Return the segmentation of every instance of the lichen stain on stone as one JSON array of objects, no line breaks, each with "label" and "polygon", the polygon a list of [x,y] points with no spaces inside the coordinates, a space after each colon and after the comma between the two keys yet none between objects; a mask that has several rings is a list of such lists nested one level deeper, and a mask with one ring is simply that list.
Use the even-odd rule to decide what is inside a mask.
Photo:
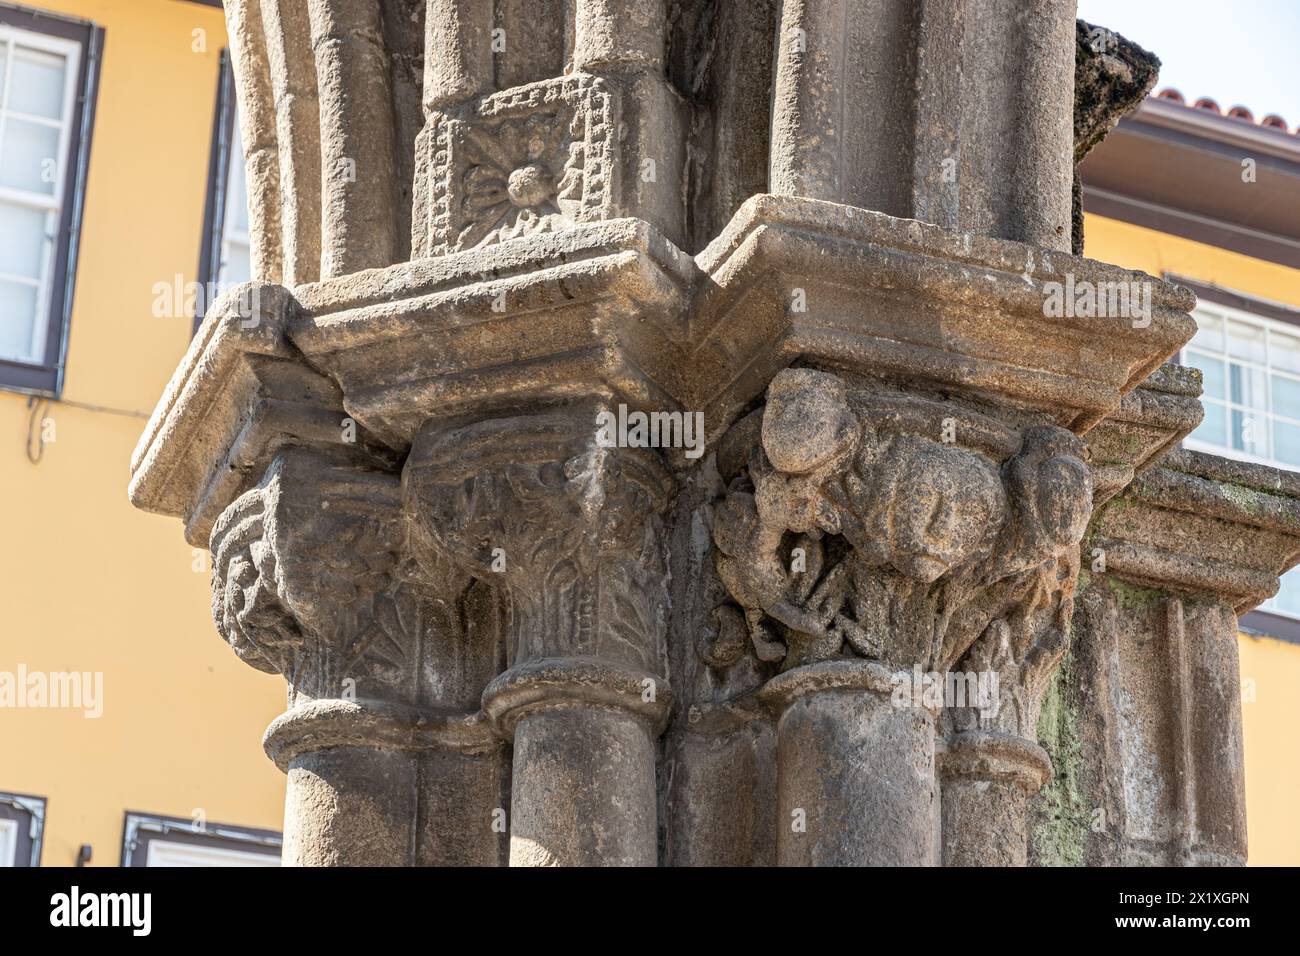
[{"label": "lichen stain on stone", "polygon": [[1066,655],[1044,698],[1037,730],[1039,743],[1050,755],[1054,770],[1053,777],[1036,798],[1034,804],[1035,825],[1031,833],[1031,861],[1037,865],[1056,866],[1082,866],[1090,819],[1090,812],[1080,786],[1083,751],[1079,710],[1074,700],[1073,655],[1071,651]]},{"label": "lichen stain on stone", "polygon": [[1102,579],[1109,590],[1115,597],[1120,608],[1127,611],[1140,611],[1166,599],[1167,593],[1155,589],[1133,584],[1112,576],[1107,576]]}]

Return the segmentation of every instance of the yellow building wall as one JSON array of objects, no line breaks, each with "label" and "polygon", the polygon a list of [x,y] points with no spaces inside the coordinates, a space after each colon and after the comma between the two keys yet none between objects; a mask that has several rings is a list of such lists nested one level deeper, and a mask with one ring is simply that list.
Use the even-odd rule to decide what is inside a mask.
[{"label": "yellow building wall", "polygon": [[1251,865],[1294,866],[1300,863],[1300,823],[1297,819],[1297,804],[1300,791],[1300,749],[1293,734],[1297,715],[1297,689],[1300,685],[1300,646],[1267,638],[1242,635],[1239,643],[1243,688],[1248,840]]},{"label": "yellow building wall", "polygon": [[[24,452],[29,421],[26,396],[0,390],[0,671],[103,671],[103,715],[95,720],[70,711],[0,708],[0,790],[48,797],[43,864],[71,865],[81,844],[93,846],[93,865],[118,865],[126,809],[187,818],[200,810],[209,822],[281,829],[285,779],[261,751],[260,735],[284,703],[283,681],[242,664],[216,634],[210,616],[207,568],[196,572],[178,520],[136,512],[126,501],[129,459],[145,419],[53,403],[47,412],[56,430],[39,466],[30,464]],[[154,284],[180,275],[193,282],[199,257],[213,111],[225,30],[220,9],[176,0],[28,0],[32,6],[93,21],[106,30],[63,396],[68,401],[147,415],[188,344],[191,319],[153,317]]]},{"label": "yellow building wall", "polygon": [[[1300,686],[1300,645],[1242,634],[1239,641],[1242,675],[1249,858],[1251,865],[1300,865],[1300,815],[1296,811],[1300,782],[1300,746],[1294,732],[1298,709],[1296,688]],[[1134,225],[1094,216],[1085,216],[1086,256],[1159,276],[1168,272],[1300,308],[1300,271]]]}]

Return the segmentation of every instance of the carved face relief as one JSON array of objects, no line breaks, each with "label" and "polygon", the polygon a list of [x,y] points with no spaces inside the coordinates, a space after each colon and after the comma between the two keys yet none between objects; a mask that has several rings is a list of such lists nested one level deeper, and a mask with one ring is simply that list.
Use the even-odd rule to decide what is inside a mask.
[{"label": "carved face relief", "polygon": [[1016,547],[1034,563],[1073,549],[1081,542],[1092,513],[1093,475],[1085,462],[1087,451],[1083,441],[1068,431],[1052,426],[1043,426],[1027,431],[1022,449],[1007,465],[1007,483],[1012,493],[1018,528]]},{"label": "carved face relief", "polygon": [[824,475],[841,463],[857,444],[857,423],[848,404],[846,386],[836,375],[809,369],[788,369],[777,375],[769,387],[761,427],[763,449],[774,470],[789,475]]},{"label": "carved face relief", "polygon": [[1007,508],[1003,488],[988,463],[972,453],[913,436],[902,436],[889,442],[889,449],[873,473],[862,478],[871,488],[869,501],[844,500],[845,507],[856,512],[861,509],[871,516],[869,521],[856,520],[852,525],[867,527],[872,535],[861,552],[869,562],[890,565],[909,579],[929,584],[989,545],[1004,521]]},{"label": "carved face relief", "polygon": [[[1033,649],[1045,628],[1066,634],[1072,575],[1058,582],[1052,574],[1077,547],[1090,515],[1092,488],[1081,439],[1053,425],[1031,428],[1022,435],[990,419],[935,400],[893,391],[849,390],[838,376],[799,368],[780,373],[771,384],[762,420],[761,444],[714,513],[715,564],[723,584],[743,610],[752,643],[770,658],[774,639],[785,646],[784,668],[852,653],[898,665],[951,666],[994,619],[1011,614],[1015,661],[1056,659]],[[1038,586],[1040,574],[1054,580]]]}]

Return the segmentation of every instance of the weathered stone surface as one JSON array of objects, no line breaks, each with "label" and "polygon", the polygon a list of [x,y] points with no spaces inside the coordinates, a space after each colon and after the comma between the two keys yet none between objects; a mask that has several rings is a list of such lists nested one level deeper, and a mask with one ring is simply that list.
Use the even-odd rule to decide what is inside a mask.
[{"label": "weathered stone surface", "polygon": [[1055,249],[1069,249],[1070,84],[1060,80],[1073,66],[1074,4],[1039,0],[1026,11],[1021,0],[915,3],[908,0],[799,0],[782,4],[772,113],[771,192],[827,200],[933,222],[957,231],[991,235]]},{"label": "weathered stone surface", "polygon": [[1118,123],[1123,116],[1135,109],[1156,84],[1160,62],[1156,56],[1110,30],[1079,20],[1076,24],[1076,43],[1074,89],[1074,161],[1072,231],[1072,251],[1081,255],[1084,247],[1082,197],[1082,185],[1076,166]]},{"label": "weathered stone surface", "polygon": [[1236,617],[1276,592],[1278,576],[1300,558],[1300,483],[1293,474],[1188,451],[1173,452],[1097,513],[1084,548],[1085,572],[1074,636],[1075,662],[1053,692],[1060,701],[1054,709],[1058,751],[1072,750],[1070,779],[1039,808],[1035,842],[1040,859],[1112,864],[1217,865],[1245,863],[1246,838]]},{"label": "weathered stone surface", "polygon": [[[228,4],[252,188],[257,280],[215,305],[150,421],[132,463],[132,501],[183,519],[190,542],[211,546],[217,629],[247,663],[285,676],[290,703],[263,743],[289,777],[285,860],[302,865],[620,865],[1019,864],[1100,859],[1240,860],[1244,845],[1230,625],[1299,554],[1291,478],[1168,451],[1200,420],[1195,375],[1163,365],[1194,333],[1189,291],[1065,252],[1075,146],[1100,137],[1146,79],[1124,43],[1076,62],[1072,3],[1010,0],[537,0],[242,0]],[[1070,816],[1084,791],[1120,809],[1105,839],[1081,840]],[[1120,582],[1161,595],[1157,613],[1117,604]],[[1068,79],[1081,69],[1102,92],[1078,109]],[[1178,693],[1157,691],[1156,657],[1181,676]],[[1133,289],[1138,315],[1114,306],[1113,288]],[[1098,293],[1099,308],[1074,309],[1074,289]],[[1072,622],[1082,568],[1084,615]]]},{"label": "weathered stone surface", "polygon": [[267,282],[276,283],[283,281],[283,258],[278,131],[275,119],[275,105],[260,0],[231,0],[225,5],[232,66],[238,73],[236,84],[240,131],[245,163],[245,178],[249,209],[250,262],[252,274]]},{"label": "weathered stone surface", "polygon": [[1162,366],[1137,388],[1123,396],[1120,406],[1089,432],[1087,438],[1094,479],[1095,504],[1099,506],[1129,485],[1135,477],[1157,462],[1200,424],[1204,414],[1199,399],[1201,392],[1201,372],[1197,369],[1169,363]]},{"label": "weathered stone surface", "polygon": [[[933,226],[824,202],[776,196],[757,196],[747,202],[723,232],[696,260],[706,277],[691,316],[694,373],[685,390],[688,405],[704,409],[712,436],[756,397],[779,369],[801,358],[837,367],[860,368],[888,381],[962,395],[976,402],[1030,409],[1075,432],[1087,431],[1195,332],[1187,312],[1196,301],[1188,290],[1113,266],[1003,240],[954,234]],[[1094,284],[1151,283],[1151,320],[1143,326],[1125,317],[1048,317],[1043,306],[1055,284],[1063,285],[1069,277]]]},{"label": "weathered stone surface", "polygon": [[[463,802],[467,792],[499,801],[507,778],[502,747],[467,696],[498,670],[501,652],[492,607],[474,599],[475,584],[446,567],[426,585],[412,581],[404,565],[400,484],[394,475],[366,467],[348,452],[289,448],[277,454],[263,479],[224,510],[213,530],[213,611],[219,630],[240,657],[259,669],[281,673],[289,683],[289,711],[267,729],[266,750],[288,774],[286,861],[306,865],[383,865],[451,862],[494,865],[502,857],[503,835],[493,830],[491,807]],[[451,799],[423,783],[427,770],[459,782]]]}]

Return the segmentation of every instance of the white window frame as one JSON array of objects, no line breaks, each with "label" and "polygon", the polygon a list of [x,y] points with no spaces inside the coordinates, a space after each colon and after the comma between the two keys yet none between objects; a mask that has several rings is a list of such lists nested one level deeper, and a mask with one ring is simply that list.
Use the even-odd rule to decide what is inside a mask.
[{"label": "white window frame", "polygon": [[[45,798],[0,791],[0,805],[8,808],[0,818],[0,868],[39,866],[43,845],[46,809],[47,805]],[[20,857],[19,852],[25,836],[29,842],[29,857]]]},{"label": "white window frame", "polygon": [[[83,43],[0,24],[0,46],[7,47],[3,88],[0,92],[0,144],[3,143],[8,119],[12,115],[21,120],[49,127],[56,125],[48,118],[8,110],[8,101],[12,90],[13,50],[15,42],[28,48],[65,57],[65,84],[59,125],[60,132],[53,194],[35,193],[0,185],[0,200],[46,212],[47,233],[41,255],[41,274],[36,284],[28,277],[0,273],[0,279],[24,285],[35,284],[38,290],[36,311],[33,317],[32,343],[29,355],[0,355],[5,360],[27,363],[41,363],[46,352],[49,313],[54,287],[53,271],[56,259],[59,222],[63,216],[67,178],[64,173],[70,160],[69,152],[75,124],[81,119],[76,106],[78,77],[83,49]],[[48,225],[53,217],[53,229]]]},{"label": "white window frame", "polygon": [[0,819],[0,868],[13,868],[16,864],[19,824],[18,820]]},{"label": "white window frame", "polygon": [[149,842],[146,853],[146,867],[280,867],[280,858],[270,855],[212,846],[207,846],[156,839]]},{"label": "white window frame", "polygon": [[[1216,352],[1194,340],[1184,347],[1183,363],[1188,365],[1187,352],[1197,352],[1223,362],[1225,369],[1225,396],[1220,407],[1226,407],[1229,413],[1227,428],[1230,441],[1232,427],[1231,412],[1237,410],[1254,417],[1263,416],[1268,448],[1272,451],[1274,447],[1272,423],[1276,420],[1300,429],[1300,419],[1277,414],[1273,410],[1271,380],[1274,375],[1300,383],[1300,372],[1273,367],[1271,357],[1271,334],[1277,333],[1300,339],[1300,326],[1268,318],[1216,303],[1200,303],[1192,314],[1208,313],[1225,320],[1223,351]],[[1231,378],[1228,366],[1235,363],[1263,374],[1265,407],[1261,409],[1235,403],[1230,399]],[[1262,329],[1264,333],[1264,363],[1229,355],[1227,350],[1229,320]],[[1229,446],[1219,445],[1189,436],[1184,443],[1188,448],[1291,471],[1300,470],[1300,463],[1289,463],[1278,459],[1275,454],[1259,455]]]},{"label": "white window frame", "polygon": [[[1221,405],[1215,405],[1213,400],[1203,397],[1207,410],[1223,408],[1227,410],[1226,433],[1228,440],[1232,439],[1232,412],[1236,410],[1257,417],[1262,415],[1269,455],[1263,456],[1225,445],[1219,445],[1189,436],[1184,441],[1184,446],[1192,450],[1207,452],[1231,459],[1260,464],[1288,471],[1300,471],[1300,465],[1279,460],[1276,456],[1273,422],[1278,421],[1300,429],[1300,419],[1277,414],[1273,411],[1272,376],[1279,376],[1300,383],[1300,372],[1274,367],[1272,361],[1271,336],[1276,333],[1300,339],[1300,326],[1270,318],[1216,302],[1199,302],[1193,313],[1194,317],[1203,313],[1213,315],[1224,322],[1222,351],[1217,352],[1193,340],[1184,347],[1181,362],[1189,365],[1188,353],[1193,352],[1212,357],[1224,364],[1225,393]],[[1265,407],[1261,409],[1234,403],[1231,398],[1231,375],[1229,367],[1234,362],[1263,375]],[[1262,329],[1264,334],[1264,359],[1262,363],[1235,357],[1228,352],[1229,333],[1228,324],[1232,321]],[[1294,620],[1300,620],[1300,613],[1279,608],[1275,596],[1262,603],[1259,610]],[[1294,569],[1286,575],[1300,575],[1300,569]]]},{"label": "white window frame", "polygon": [[[216,280],[218,289],[223,293],[233,286],[228,276],[231,247],[240,247],[251,264],[251,236],[248,230],[232,229],[238,202],[244,203],[244,220],[248,219],[248,199],[245,164],[238,118],[238,109],[236,104],[232,136],[230,143],[226,176],[225,203],[222,225],[220,262]],[[240,282],[248,281],[252,276],[243,278]]]},{"label": "white window frame", "polygon": [[127,811],[124,824],[121,866],[126,867],[265,867],[281,865],[282,836],[278,833],[223,824],[204,823],[201,827],[192,820]]}]

